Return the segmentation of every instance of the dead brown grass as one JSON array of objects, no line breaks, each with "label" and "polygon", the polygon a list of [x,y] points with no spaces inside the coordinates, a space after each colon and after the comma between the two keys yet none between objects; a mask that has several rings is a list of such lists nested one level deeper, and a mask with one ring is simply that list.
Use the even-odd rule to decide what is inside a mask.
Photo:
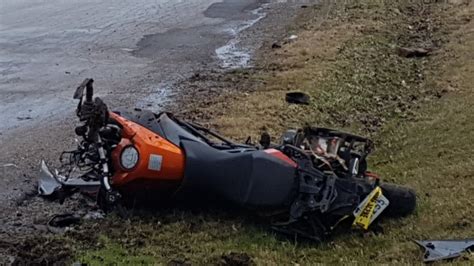
[{"label": "dead brown grass", "polygon": [[[446,26],[442,20],[450,15],[438,16],[443,12],[452,12],[439,5],[425,6],[410,5],[402,1],[390,3],[363,1],[355,4],[333,4],[329,7],[321,7],[303,14],[301,21],[297,24],[300,29],[297,40],[289,42],[280,49],[263,49],[258,70],[251,74],[249,79],[254,83],[250,94],[245,90],[233,91],[231,96],[224,94],[212,103],[198,108],[214,114],[217,109],[218,114],[209,119],[211,125],[219,128],[223,133],[240,140],[245,138],[249,134],[256,137],[264,129],[277,136],[284,129],[290,127],[299,127],[306,123],[342,128],[365,134],[371,134],[379,130],[386,121],[398,117],[406,118],[413,117],[417,107],[425,101],[439,97],[445,90],[440,91],[439,86],[426,86],[425,72],[430,61],[426,59],[415,60],[400,58],[395,53],[396,47],[408,45],[435,46],[441,43]],[[288,105],[284,100],[284,94],[290,91],[303,91],[312,96],[312,104],[308,106]]]}]

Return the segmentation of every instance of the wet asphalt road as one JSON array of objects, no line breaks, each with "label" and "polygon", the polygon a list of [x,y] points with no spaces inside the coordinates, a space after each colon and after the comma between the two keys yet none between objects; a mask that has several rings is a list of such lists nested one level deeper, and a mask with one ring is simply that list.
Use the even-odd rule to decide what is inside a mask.
[{"label": "wet asphalt road", "polygon": [[101,87],[98,95],[113,92],[130,101],[130,96],[124,96],[132,86],[135,91],[143,87],[143,95],[131,96],[138,102],[156,87],[171,83],[204,65],[215,62],[215,49],[225,44],[232,36],[229,31],[233,31],[248,19],[255,19],[255,15],[248,11],[258,7],[258,1],[244,0],[227,0],[223,2],[212,0],[145,0],[141,1],[121,0],[112,2],[100,0],[47,0],[2,0],[0,5],[0,144],[8,140],[7,136],[33,128],[39,123],[48,123],[73,111],[74,102],[70,99],[75,87],[86,77],[95,77],[97,87]]}]

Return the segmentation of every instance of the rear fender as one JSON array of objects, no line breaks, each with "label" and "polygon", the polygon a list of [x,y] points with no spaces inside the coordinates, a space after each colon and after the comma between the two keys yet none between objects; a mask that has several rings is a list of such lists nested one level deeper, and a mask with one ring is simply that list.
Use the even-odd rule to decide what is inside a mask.
[{"label": "rear fender", "polygon": [[264,152],[280,160],[285,162],[295,168],[299,167],[298,166],[297,163],[290,158],[282,152],[278,150],[274,149],[265,149]]}]

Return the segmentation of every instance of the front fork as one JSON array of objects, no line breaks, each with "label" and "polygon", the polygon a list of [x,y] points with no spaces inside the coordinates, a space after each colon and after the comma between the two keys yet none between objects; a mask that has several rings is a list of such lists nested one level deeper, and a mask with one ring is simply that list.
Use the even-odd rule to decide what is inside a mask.
[{"label": "front fork", "polygon": [[112,188],[109,181],[110,172],[109,168],[106,154],[105,150],[103,146],[103,142],[100,136],[97,136],[97,142],[99,146],[98,149],[99,157],[102,168],[102,176],[100,180],[101,188],[104,192],[104,194],[99,193],[99,197],[105,197],[102,202],[102,199],[98,199],[98,201],[103,203],[98,205],[104,204],[107,206],[100,206],[104,209],[108,209],[118,203],[118,201],[121,197],[120,193]]}]

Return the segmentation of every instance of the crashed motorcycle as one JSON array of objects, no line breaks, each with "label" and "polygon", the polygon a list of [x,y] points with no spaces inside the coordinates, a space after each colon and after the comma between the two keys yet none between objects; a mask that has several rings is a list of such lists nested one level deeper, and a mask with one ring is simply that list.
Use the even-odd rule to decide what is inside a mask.
[{"label": "crashed motorcycle", "polygon": [[271,228],[282,233],[320,241],[329,236],[335,227],[343,221],[348,221],[353,227],[367,230],[382,217],[400,217],[412,213],[416,205],[415,193],[410,189],[392,184],[382,183],[377,175],[367,170],[367,158],[374,144],[366,138],[325,128],[308,127],[285,132],[278,144],[271,143],[270,135],[263,133],[258,144],[252,144],[250,139],[245,143],[236,143],[201,125],[181,120],[168,113],[155,113],[141,109],[110,111],[102,99],[93,97],[93,79],[86,79],[77,89],[73,97],[79,101],[76,112],[81,123],[74,131],[80,138],[76,150],[63,152],[59,169],[52,172],[43,161],[38,189],[40,195],[46,196],[79,190],[96,194],[98,205],[105,210],[111,210],[143,195],[152,195],[164,198],[192,202],[206,198],[217,200],[254,211],[265,216]]}]

